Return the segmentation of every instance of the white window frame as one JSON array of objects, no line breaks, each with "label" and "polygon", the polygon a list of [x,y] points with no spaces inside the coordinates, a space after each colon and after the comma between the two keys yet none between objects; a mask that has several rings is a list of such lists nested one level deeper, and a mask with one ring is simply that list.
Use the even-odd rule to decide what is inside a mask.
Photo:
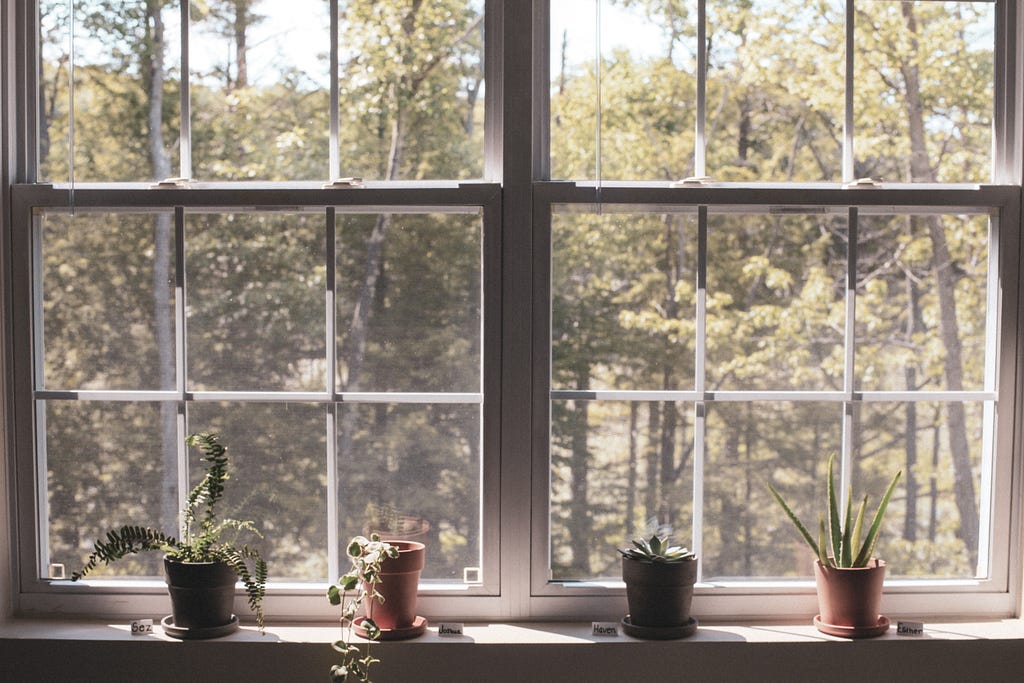
[{"label": "white window frame", "polygon": [[[547,376],[551,206],[560,203],[697,206],[970,206],[996,209],[999,264],[995,277],[1002,316],[998,339],[998,448],[994,455],[992,580],[984,584],[900,582],[886,587],[886,609],[900,615],[1011,616],[1019,610],[1022,578],[1021,512],[1024,501],[1024,415],[1024,363],[1024,321],[1017,311],[1024,300],[1021,203],[1024,174],[1024,86],[1024,0],[997,0],[994,184],[981,186],[890,186],[866,190],[846,189],[839,184],[723,184],[712,187],[669,188],[665,183],[618,182],[570,183],[550,181],[548,146],[548,5],[555,0],[486,0],[487,125],[482,183],[368,183],[365,188],[322,190],[318,184],[204,183],[186,189],[150,190],[143,184],[77,185],[74,192],[76,206],[222,207],[359,206],[379,211],[396,206],[482,206],[493,250],[485,250],[486,303],[495,322],[484,334],[484,363],[495,368],[484,389],[485,500],[484,563],[496,572],[488,576],[480,595],[455,595],[423,592],[420,609],[434,619],[498,620],[608,618],[622,613],[625,602],[621,585],[560,585],[547,581],[548,439],[549,380]],[[33,207],[68,205],[68,187],[32,185],[37,169],[35,94],[36,33],[32,2],[5,4],[2,11],[2,116],[3,231],[0,235],[0,289],[3,299],[3,428],[8,476],[14,608],[20,614],[68,614],[121,617],[166,610],[165,589],[159,584],[128,583],[103,589],[36,579],[38,483],[33,445],[30,328],[29,218]],[[704,621],[809,615],[815,610],[812,585],[758,585],[700,586],[693,609]],[[265,601],[271,619],[336,619],[322,595],[306,587],[272,586]],[[482,199],[479,193],[501,190],[499,199]],[[327,174],[334,177],[336,155],[332,155]]]}]

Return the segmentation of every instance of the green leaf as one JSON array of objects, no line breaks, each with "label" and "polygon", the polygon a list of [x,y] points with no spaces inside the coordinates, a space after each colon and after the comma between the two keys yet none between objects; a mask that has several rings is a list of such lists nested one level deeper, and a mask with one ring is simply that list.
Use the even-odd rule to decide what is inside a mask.
[{"label": "green leaf", "polygon": [[902,469],[895,474],[883,497],[861,549],[852,566],[855,567],[865,567],[873,552],[882,520],[892,494],[902,474]]},{"label": "green leaf", "polygon": [[838,504],[835,492],[833,470],[835,457],[834,454],[829,457],[828,466],[827,497],[828,501],[829,529],[833,556],[838,563],[841,559],[841,537],[842,533],[840,527]]},{"label": "green leaf", "polygon": [[852,486],[848,488],[848,498],[841,542],[841,550],[840,567],[849,567],[852,560],[851,540],[852,528],[851,520],[852,512]]},{"label": "green leaf", "polygon": [[815,543],[809,532],[785,502],[779,493],[770,484],[766,484],[768,489],[779,504],[783,509],[791,521],[795,526],[807,544],[812,550],[816,556],[823,556],[819,548],[819,544]]},{"label": "green leaf", "polygon": [[331,585],[328,589],[327,596],[329,601],[331,605],[336,606],[340,604],[341,600],[341,592],[337,585]]}]

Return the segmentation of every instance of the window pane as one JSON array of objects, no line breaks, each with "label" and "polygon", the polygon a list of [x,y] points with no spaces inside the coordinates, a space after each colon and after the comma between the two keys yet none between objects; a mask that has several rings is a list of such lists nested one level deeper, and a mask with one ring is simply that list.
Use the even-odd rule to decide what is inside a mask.
[{"label": "window pane", "polygon": [[[693,175],[696,89],[696,9],[694,3],[644,3],[645,11],[636,4],[601,1],[600,134],[600,177],[646,180],[673,180]],[[551,3],[551,177],[586,179],[597,177],[598,96],[596,53],[598,42],[596,34],[597,16],[595,0],[560,0]]]},{"label": "window pane", "polygon": [[[99,0],[76,0],[74,7],[74,179],[80,182],[166,179],[178,166],[180,56],[179,10],[175,3],[115,3]],[[39,180],[65,183],[73,177],[69,166],[71,99],[68,76],[71,69],[70,25],[67,0],[41,0],[39,143],[40,159]]]},{"label": "window pane", "polygon": [[894,2],[873,0],[856,2],[855,39],[855,177],[879,177],[891,181],[938,182],[988,182],[991,177],[991,135],[994,107],[994,42],[995,2]]},{"label": "window pane", "polygon": [[477,392],[481,391],[482,270],[482,217],[478,214],[421,214],[337,215],[337,298],[339,386],[345,391]]},{"label": "window pane", "polygon": [[985,383],[989,218],[985,216],[920,215],[916,216],[861,216],[858,221],[858,252],[856,372],[857,386],[862,390],[983,390]]},{"label": "window pane", "polygon": [[483,0],[446,0],[442,2],[375,2],[368,0],[340,1],[340,138],[341,175],[380,179],[478,178],[482,176],[484,119]]},{"label": "window pane", "polygon": [[[48,536],[49,563],[64,563],[67,576],[81,568],[93,548],[93,543],[109,531],[127,524],[154,527],[176,537],[178,533],[178,512],[181,506],[177,486],[177,450],[173,441],[161,453],[159,433],[165,416],[175,417],[176,408],[173,403],[84,402],[52,401],[45,403],[45,450],[47,470]],[[96,572],[96,577],[129,576],[162,577],[162,552],[134,554]]]},{"label": "window pane", "polygon": [[719,181],[840,181],[841,170],[845,87],[844,64],[845,37],[844,32],[845,3],[840,0],[794,0],[782,3],[775,0],[758,0],[742,3],[713,0],[708,3],[707,172]]},{"label": "window pane", "polygon": [[847,236],[844,217],[824,215],[725,215],[710,217],[708,235],[707,350],[707,387],[712,390],[839,390],[843,389],[846,267]]},{"label": "window pane", "polygon": [[[263,539],[243,533],[238,540],[258,548],[268,563],[271,581],[306,581],[323,582],[327,580],[327,502],[326,409],[323,405],[270,403],[251,404],[191,403],[188,410],[189,432],[215,432],[228,449],[230,478],[219,506],[219,517],[253,521],[263,535]],[[198,449],[189,449],[190,482],[197,485],[204,473]]]},{"label": "window pane", "polygon": [[671,213],[657,214],[616,212],[612,206],[603,214],[572,213],[565,206],[552,214],[552,389],[686,390],[694,387],[694,354],[696,294],[697,227],[695,214]]},{"label": "window pane", "polygon": [[680,545],[691,545],[693,472],[694,414],[693,404],[598,401],[553,401],[551,410],[550,533],[551,579],[555,580],[617,579],[621,576],[619,555],[616,550],[637,534],[652,533],[655,528],[670,529],[673,540]]},{"label": "window pane", "polygon": [[481,413],[479,405],[400,405],[396,404],[342,405],[339,411],[338,439],[340,536],[343,544],[354,535],[381,532],[384,538],[416,540],[427,544],[427,560],[422,575],[424,581],[463,582],[466,568],[481,568]]},{"label": "window pane", "polygon": [[323,214],[250,213],[189,215],[186,220],[187,295],[189,371],[190,388],[197,390],[236,390],[265,391],[326,390],[326,309],[325,218]]},{"label": "window pane", "polygon": [[904,472],[887,510],[875,555],[886,560],[888,577],[974,578],[977,573],[979,547],[988,540],[980,538],[980,509],[988,504],[989,492],[981,490],[982,446],[984,442],[984,405],[980,403],[959,403],[916,402],[912,403],[867,403],[857,405],[854,414],[854,496],[869,494],[869,514],[873,514],[886,487],[897,470]]},{"label": "window pane", "polygon": [[74,216],[48,211],[39,218],[42,252],[40,278],[42,299],[44,363],[43,374],[45,389],[173,389],[175,384],[174,361],[175,348],[173,216],[169,214],[78,213]]},{"label": "window pane", "polygon": [[777,403],[715,403],[708,406],[704,493],[705,507],[704,518],[703,575],[705,579],[749,577],[813,576],[813,555],[764,484],[771,482],[807,528],[815,528],[825,505],[825,485],[828,455],[841,453],[842,404],[781,402]]},{"label": "window pane", "polygon": [[330,81],[330,4],[321,0],[220,0],[192,5],[190,39],[192,134],[194,177],[205,180],[299,180],[324,179],[328,176]]}]

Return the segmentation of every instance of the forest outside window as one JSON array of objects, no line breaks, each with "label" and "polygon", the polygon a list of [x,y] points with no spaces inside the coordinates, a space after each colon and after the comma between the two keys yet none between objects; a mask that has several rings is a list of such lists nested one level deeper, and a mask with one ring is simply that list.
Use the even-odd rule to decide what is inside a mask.
[{"label": "forest outside window", "polygon": [[878,548],[890,565],[887,599],[903,614],[1008,615],[1019,605],[1020,546],[1010,513],[1020,509],[1020,402],[1021,102],[1004,96],[1018,80],[1021,1],[894,0],[443,0],[39,0],[16,32],[30,58],[5,68],[34,91],[20,99],[11,217],[4,220],[11,303],[7,397],[17,476],[18,608],[27,613],[122,614],[124,596],[160,604],[159,564],[141,556],[82,586],[52,578],[83,560],[96,533],[144,514],[170,533],[198,466],[181,441],[190,430],[217,430],[236,458],[230,516],[258,520],[272,574],[267,606],[289,618],[333,617],[320,588],[340,572],[346,538],[395,522],[426,536],[430,549],[421,587],[425,615],[457,619],[604,619],[625,604],[615,548],[645,529],[666,528],[702,558],[694,612],[707,618],[794,616],[813,596],[809,559],[763,486],[770,480],[802,517],[814,517],[829,454],[837,454],[843,486],[875,491],[904,469]]}]

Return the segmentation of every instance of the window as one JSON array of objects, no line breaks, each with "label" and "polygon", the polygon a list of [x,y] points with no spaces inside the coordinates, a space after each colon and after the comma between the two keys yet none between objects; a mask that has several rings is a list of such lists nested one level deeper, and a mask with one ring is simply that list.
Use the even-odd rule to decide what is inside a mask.
[{"label": "window", "polygon": [[902,614],[1009,615],[1019,605],[1020,544],[1011,522],[1020,505],[1020,273],[1022,108],[1019,91],[1020,3],[871,0],[700,2],[251,0],[161,3],[41,0],[5,14],[5,36],[30,47],[3,62],[5,77],[21,90],[5,133],[11,204],[5,223],[6,400],[17,529],[17,608],[26,613],[121,614],[162,604],[157,557],[122,563],[85,585],[63,581],[106,527],[145,516],[171,532],[197,466],[182,437],[194,430],[220,431],[235,457],[231,515],[258,520],[271,570],[269,617],[330,617],[322,587],[339,572],[347,537],[388,525],[427,539],[430,554],[421,585],[422,609],[436,619],[602,618],[620,611],[623,598],[615,547],[646,528],[667,527],[702,558],[694,613],[720,618],[807,614],[813,601],[809,559],[763,486],[770,480],[805,517],[816,511],[827,456],[837,454],[844,486],[873,491],[904,469],[878,551],[889,560],[888,605]]}]

